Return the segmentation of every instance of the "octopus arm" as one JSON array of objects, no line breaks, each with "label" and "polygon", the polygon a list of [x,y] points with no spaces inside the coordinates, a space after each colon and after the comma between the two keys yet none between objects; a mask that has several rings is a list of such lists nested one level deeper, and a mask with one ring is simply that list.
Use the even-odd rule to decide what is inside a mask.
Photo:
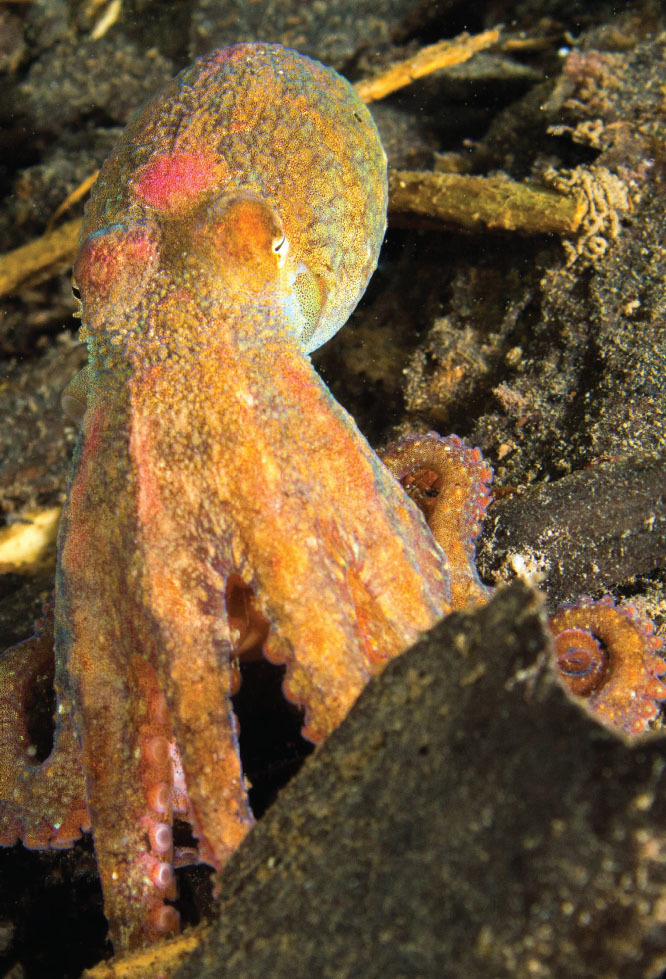
[{"label": "octopus arm", "polygon": [[[318,742],[339,724],[371,674],[404,649],[449,608],[447,560],[434,543],[420,513],[379,462],[347,413],[336,403],[296,344],[279,311],[258,310],[250,331],[218,309],[210,310],[206,333],[216,337],[215,348],[194,352],[186,370],[181,361],[152,367],[132,384],[133,456],[140,470],[146,566],[152,562],[150,603],[168,637],[170,669],[182,657],[182,680],[198,673],[198,656],[216,663],[226,685],[227,655],[224,599],[231,575],[251,588],[270,629],[265,649],[270,660],[286,664],[285,695],[305,709],[305,736]],[[192,776],[205,739],[189,750],[196,724],[183,700],[183,739],[175,728],[197,817],[208,839],[207,819]],[[172,678],[174,707],[185,694]],[[167,415],[159,406],[177,404],[177,412]],[[201,690],[192,697],[192,712],[204,694]],[[201,637],[206,637],[210,652],[201,652]]]},{"label": "octopus arm", "polygon": [[71,486],[61,522],[56,590],[56,681],[71,697],[75,725],[79,736],[98,865],[112,940],[129,949],[148,943],[177,926],[177,912],[166,902],[176,895],[172,867],[173,847],[171,830],[173,774],[171,757],[172,725],[155,667],[158,632],[143,596],[138,545],[136,475],[128,465],[126,413],[109,401],[87,411],[75,457]]},{"label": "octopus arm", "polygon": [[33,743],[28,722],[35,690],[42,691],[52,684],[54,663],[53,644],[53,611],[51,606],[33,637],[7,650],[0,660],[0,845],[8,846],[19,840],[30,849],[69,847],[90,824],[80,752],[68,699],[60,691],[57,699],[56,722],[52,749],[43,761],[36,761],[37,749]]},{"label": "octopus arm", "polygon": [[580,699],[601,723],[626,735],[636,736],[648,731],[659,710],[659,701],[666,699],[666,684],[662,678],[666,671],[666,663],[660,655],[662,640],[653,633],[653,624],[644,618],[631,606],[617,607],[609,596],[598,601],[583,598],[574,604],[561,606],[550,619],[550,628],[553,635],[555,666],[559,678],[567,690]]},{"label": "octopus arm", "polygon": [[[132,381],[132,424],[129,451],[136,475],[138,534],[141,556],[141,592],[154,626],[156,674],[167,705],[187,787],[192,822],[208,860],[219,870],[253,825],[240,759],[237,726],[231,700],[238,680],[230,659],[232,646],[226,602],[231,573],[238,577],[234,560],[238,553],[228,507],[219,489],[208,458],[213,446],[208,436],[213,406],[200,398],[202,387],[179,384],[169,371],[148,371]],[[159,407],[175,399],[183,407],[176,424]]]},{"label": "octopus arm", "polygon": [[481,583],[475,565],[475,541],[479,534],[485,511],[491,500],[490,487],[493,471],[484,460],[478,448],[468,448],[455,434],[444,438],[433,432],[422,435],[408,435],[388,446],[379,456],[422,511],[435,538],[448,557],[453,609],[463,609],[466,605],[483,603],[488,599],[489,589]]}]

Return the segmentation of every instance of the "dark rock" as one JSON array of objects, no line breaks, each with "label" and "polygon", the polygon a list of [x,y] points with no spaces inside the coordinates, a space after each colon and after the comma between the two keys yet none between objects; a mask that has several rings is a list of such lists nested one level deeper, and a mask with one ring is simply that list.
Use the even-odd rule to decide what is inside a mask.
[{"label": "dark rock", "polygon": [[487,516],[477,554],[480,570],[486,579],[498,582],[523,571],[537,576],[552,602],[573,601],[582,594],[599,593],[666,565],[666,465],[663,457],[609,460],[567,476],[553,483],[539,483],[495,503]]},{"label": "dark rock", "polygon": [[[401,421],[401,431],[434,425],[441,431],[456,431],[497,461],[497,480],[509,486],[560,476],[608,456],[664,453],[666,422],[662,380],[666,363],[666,307],[663,288],[666,263],[663,171],[664,115],[659,93],[666,77],[666,48],[662,34],[649,39],[632,34],[629,48],[615,35],[616,50],[573,49],[550,79],[498,113],[472,155],[472,171],[486,173],[498,168],[516,178],[542,181],[551,166],[589,192],[598,227],[564,245],[545,236],[531,241],[439,235],[439,267],[431,278],[444,302],[407,367],[407,417]],[[468,352],[452,364],[450,352],[455,335]],[[630,34],[632,23],[629,14],[624,24]]]},{"label": "dark rock", "polygon": [[21,22],[7,10],[3,8],[0,12],[0,73],[13,73],[19,66],[26,53],[26,46]]},{"label": "dark rock", "polygon": [[25,81],[18,86],[15,96],[17,109],[21,111],[40,129],[56,129],[90,118],[124,124],[137,107],[170,79],[174,72],[173,63],[154,48],[143,53],[132,41],[121,45],[111,37],[106,37],[97,42],[85,41],[74,47],[68,42],[58,43],[42,58],[33,65]]},{"label": "dark rock", "polygon": [[62,390],[86,361],[86,350],[65,333],[41,350],[41,356],[34,356],[26,362],[5,362],[3,387],[0,391],[0,410],[6,420],[0,431],[0,513],[8,515],[24,508],[62,503],[64,496],[64,484],[75,437],[75,428],[64,416],[59,403]]},{"label": "dark rock", "polygon": [[664,794],[666,743],[661,739],[629,747],[570,703],[540,656],[547,642],[538,595],[516,583],[474,615],[452,615],[371,683],[339,730],[308,760],[229,864],[221,879],[220,919],[207,942],[178,973],[178,979],[270,975],[274,977],[522,976],[631,977],[653,973],[666,941],[666,909],[663,898],[666,800]]}]

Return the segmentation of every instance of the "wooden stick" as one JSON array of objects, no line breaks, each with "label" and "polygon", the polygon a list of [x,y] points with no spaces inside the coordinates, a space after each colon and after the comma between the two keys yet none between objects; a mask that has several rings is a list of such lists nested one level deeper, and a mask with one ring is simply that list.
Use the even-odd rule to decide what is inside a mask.
[{"label": "wooden stick", "polygon": [[566,235],[575,233],[586,211],[585,203],[580,196],[566,196],[555,191],[514,181],[507,178],[474,176],[433,172],[389,171],[389,213],[394,216],[417,215],[430,219],[435,223],[469,231],[493,231],[516,232],[528,235],[547,233]]},{"label": "wooden stick", "polygon": [[63,271],[71,265],[76,255],[78,239],[83,219],[74,219],[13,251],[0,255],[0,296],[16,292],[19,287],[48,278]]},{"label": "wooden stick", "polygon": [[500,35],[496,28],[473,36],[464,33],[453,39],[442,41],[422,49],[413,57],[400,62],[373,78],[362,80],[355,85],[356,91],[365,103],[376,101],[426,75],[440,68],[449,67],[465,62],[475,54],[497,43]]},{"label": "wooden stick", "polygon": [[50,232],[60,216],[73,205],[81,200],[88,192],[96,180],[100,170],[96,170],[81,182],[60,204],[50,218],[45,229],[47,233]]},{"label": "wooden stick", "polygon": [[210,927],[206,924],[187,931],[173,938],[122,956],[104,961],[83,973],[82,979],[159,979],[167,979],[174,974],[177,968],[182,965],[202,940]]}]

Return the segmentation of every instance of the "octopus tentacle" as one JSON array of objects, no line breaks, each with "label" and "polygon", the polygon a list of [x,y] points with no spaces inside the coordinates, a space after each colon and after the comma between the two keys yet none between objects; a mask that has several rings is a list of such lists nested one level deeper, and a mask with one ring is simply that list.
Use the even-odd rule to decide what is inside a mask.
[{"label": "octopus tentacle", "polygon": [[586,598],[573,605],[562,605],[550,619],[549,624],[554,637],[555,665],[560,679],[569,691],[582,699],[597,718],[606,725],[633,736],[646,732],[659,710],[659,701],[666,699],[666,682],[659,678],[666,673],[666,661],[658,655],[663,641],[653,633],[653,624],[639,615],[632,606],[617,607],[611,597],[596,601]]},{"label": "octopus tentacle", "polygon": [[60,690],[57,695],[56,721],[52,751],[41,763],[34,760],[36,752],[26,722],[35,688],[41,689],[40,677],[52,681],[54,665],[53,642],[53,610],[52,605],[45,610],[44,619],[38,623],[33,637],[5,651],[0,660],[0,808],[0,845],[8,846],[19,840],[28,848],[62,848],[70,846],[90,824],[79,745],[75,733],[70,703]]},{"label": "octopus tentacle", "polygon": [[[134,419],[131,452],[136,462],[140,489],[144,563],[151,577],[150,604],[168,642],[165,663],[193,644],[185,635],[169,640],[179,630],[200,638],[206,631],[187,622],[190,607],[185,592],[199,592],[220,633],[224,595],[235,623],[239,616],[233,596],[242,581],[255,597],[257,623],[263,616],[270,629],[265,647],[268,658],[286,665],[285,694],[306,709],[305,735],[319,741],[339,723],[371,674],[413,641],[420,630],[449,610],[446,560],[432,541],[421,515],[395,484],[345,412],[334,401],[308,361],[289,339],[287,323],[264,310],[253,322],[253,341],[220,319],[216,355],[194,360],[186,375],[164,366],[143,381],[132,382]],[[210,438],[195,456],[156,408],[170,397],[177,399],[187,431],[209,430]],[[194,486],[202,501],[194,537],[181,523],[182,498],[193,495]],[[194,805],[207,837],[206,820],[199,808],[188,746],[174,725]],[[349,490],[343,511],[331,502],[343,484]],[[186,589],[174,583],[174,567],[182,564]],[[198,392],[216,390],[217,412]],[[163,487],[156,475],[165,464],[173,476]],[[218,642],[216,672],[228,663],[228,650],[222,655]],[[235,486],[253,486],[249,499],[234,493]],[[189,671],[202,650],[198,642],[196,652],[189,652]],[[241,378],[233,370],[242,355],[245,367]],[[173,570],[168,577],[159,570],[166,566]]]},{"label": "octopus tentacle", "polygon": [[483,517],[491,499],[489,488],[493,473],[492,468],[484,461],[480,449],[466,447],[456,435],[444,437],[431,432],[424,435],[409,435],[390,445],[380,454],[380,458],[398,480],[425,515],[434,537],[448,557],[453,609],[460,609],[471,603],[484,603],[490,595],[489,589],[481,583],[475,565],[475,541],[480,532]]},{"label": "octopus tentacle", "polygon": [[153,624],[143,604],[137,582],[136,505],[131,488],[133,480],[127,466],[118,464],[119,444],[126,440],[122,411],[107,401],[86,412],[82,429],[84,440],[76,452],[72,485],[61,521],[56,589],[56,681],[72,700],[80,742],[98,864],[112,940],[130,949],[176,929],[178,916],[167,901],[174,897],[171,833],[172,770],[169,746],[174,734],[153,665],[156,636]]},{"label": "octopus tentacle", "polygon": [[[231,701],[235,680],[230,661],[231,646],[221,604],[211,603],[210,596],[224,593],[224,580],[197,558],[196,548],[183,548],[171,536],[158,540],[165,523],[146,517],[141,531],[145,557],[144,586],[151,591],[152,612],[161,637],[156,662],[160,685],[165,692],[182,767],[178,773],[179,807],[192,823],[208,861],[219,870],[253,825],[239,758],[236,724]],[[168,503],[165,499],[161,517],[168,520]],[[170,553],[167,571],[165,550]],[[144,465],[148,465],[145,445]]]}]

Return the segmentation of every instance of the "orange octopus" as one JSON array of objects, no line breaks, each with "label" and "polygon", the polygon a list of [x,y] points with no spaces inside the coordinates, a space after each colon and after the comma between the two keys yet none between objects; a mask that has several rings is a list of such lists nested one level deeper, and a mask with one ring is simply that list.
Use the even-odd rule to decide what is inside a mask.
[{"label": "orange octopus", "polygon": [[[347,321],[375,266],[386,223],[386,160],[371,117],[351,88],[337,73],[276,45],[241,44],[216,53],[185,70],[135,118],[102,169],[87,210],[75,269],[90,364],[67,388],[62,404],[82,422],[59,537],[55,607],[35,637],[9,651],[0,662],[0,845],[68,846],[91,827],[115,951],[139,947],[175,930],[173,816],[189,820],[198,839],[198,857],[219,870],[253,825],[240,759],[231,697],[238,685],[237,658],[261,641],[267,659],[285,666],[284,695],[305,711],[304,736],[318,743],[341,722],[368,679],[446,613],[487,597],[474,567],[474,542],[489,496],[490,469],[455,437],[417,436],[388,448],[382,463],[315,373],[307,355]],[[52,754],[37,765],[24,720],[34,678],[48,671],[55,636],[56,729]],[[649,666],[652,678],[665,667],[655,656]],[[655,680],[648,693],[658,699],[666,690]]]},{"label": "orange octopus", "polygon": [[255,621],[268,623],[264,655],[285,667],[284,693],[305,711],[305,737],[320,742],[342,719],[369,678],[451,608],[448,564],[420,514],[316,374],[307,354],[346,322],[374,268],[386,225],[386,159],[371,116],[347,82],[326,67],[277,46],[243,43],[203,59],[182,73],[136,117],[101,171],[86,213],[75,273],[90,364],[65,392],[64,404],[82,420],[59,537],[55,608],[57,726],[52,754],[38,767],[26,755],[22,720],[27,678],[36,668],[35,647],[48,648],[48,633],[10,652],[1,668],[3,752],[0,761],[0,843],[64,846],[91,825],[111,937],[116,950],[138,947],[175,929],[172,822],[175,811],[191,820],[204,859],[219,869],[254,824],[240,762],[231,696],[238,682],[233,663]]}]

